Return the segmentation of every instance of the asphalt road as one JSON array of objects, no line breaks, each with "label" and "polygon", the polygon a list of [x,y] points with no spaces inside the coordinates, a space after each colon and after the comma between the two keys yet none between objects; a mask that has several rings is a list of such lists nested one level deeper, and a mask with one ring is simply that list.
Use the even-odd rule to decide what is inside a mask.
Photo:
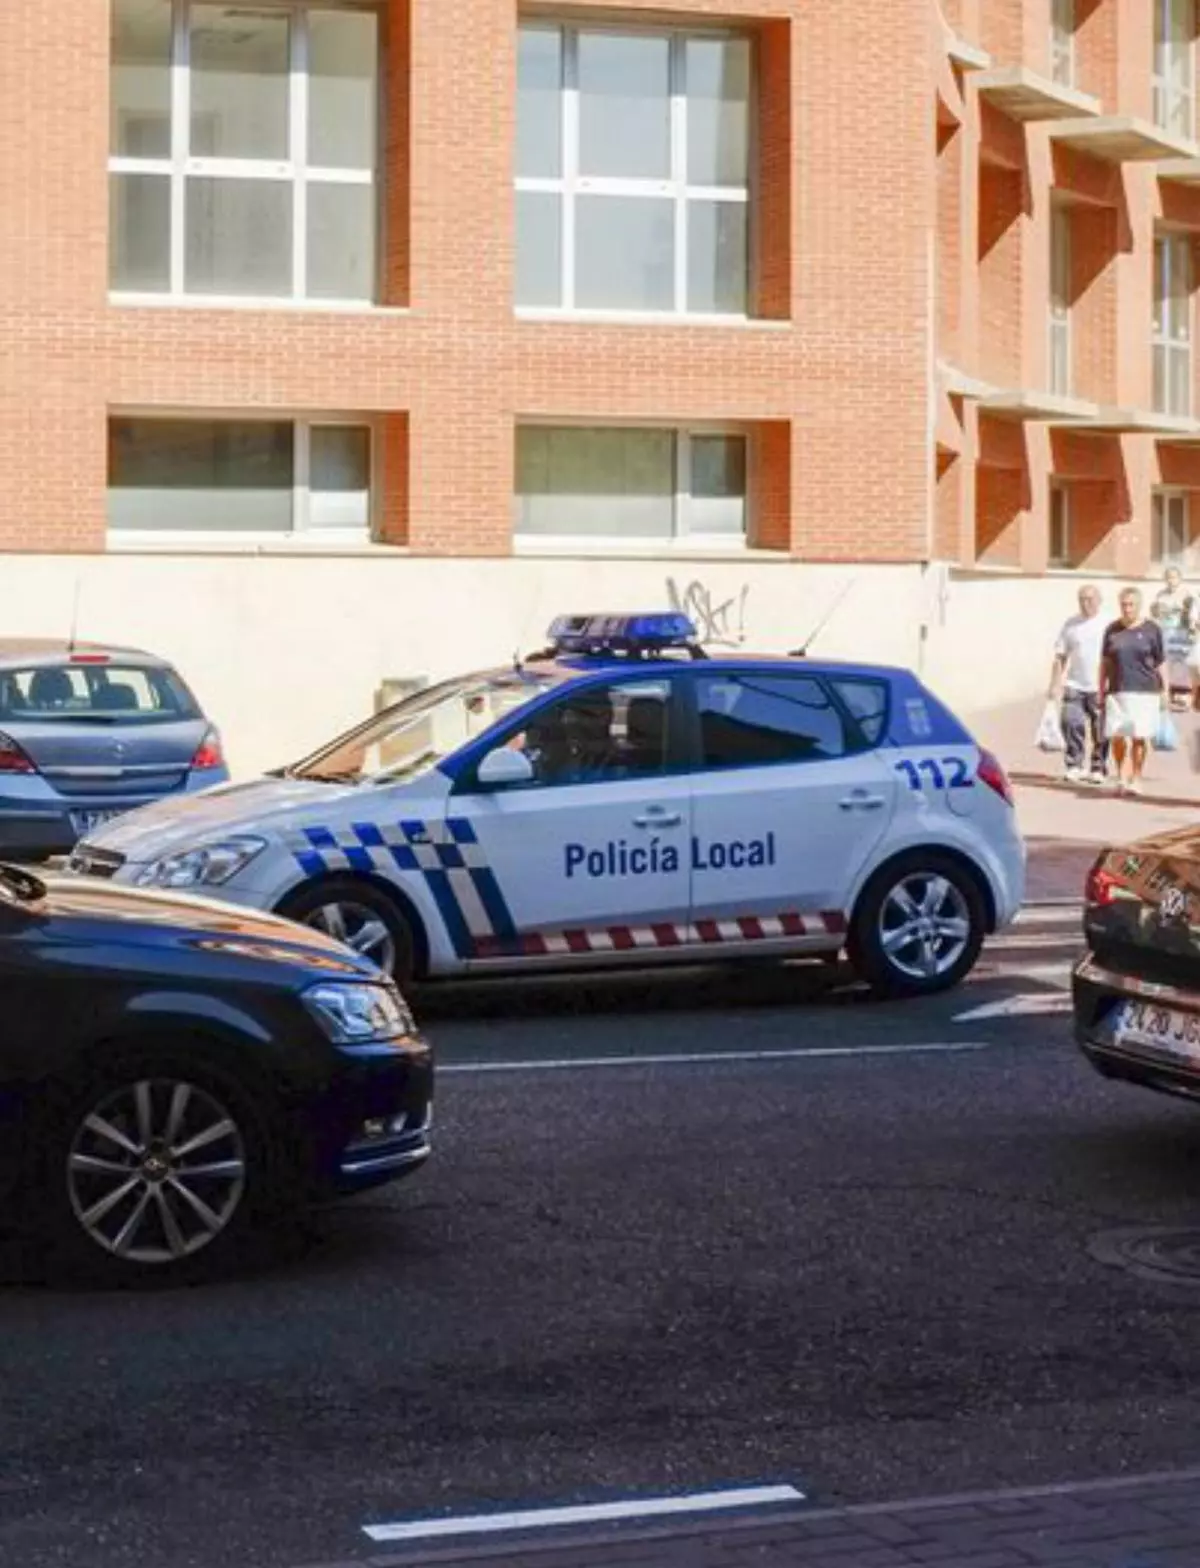
[{"label": "asphalt road", "polygon": [[[64,1294],[29,1284],[16,1257],[0,1255],[0,1563],[11,1566],[282,1568],[366,1557],[365,1525],[423,1514],[747,1483],[790,1481],[820,1504],[1115,1475],[1199,1462],[1200,1287],[1167,1286],[1096,1260],[1088,1245],[1114,1227],[1192,1224],[1200,1172],[1200,1119],[1189,1108],[1095,1079],[1070,1047],[1059,987],[1075,935],[1066,924],[1015,938],[956,996],[921,1005],[873,1005],[818,971],[777,968],[468,989],[431,996],[421,1004],[443,1062],[438,1157],[408,1185],[324,1214],[238,1281],[162,1295]],[[1046,1011],[957,1021],[961,1014],[1029,992]]]}]

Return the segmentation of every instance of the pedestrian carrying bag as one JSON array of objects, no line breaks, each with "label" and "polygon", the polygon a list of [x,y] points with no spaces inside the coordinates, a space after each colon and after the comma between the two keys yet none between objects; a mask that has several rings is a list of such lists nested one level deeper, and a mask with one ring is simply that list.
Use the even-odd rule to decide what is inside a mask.
[{"label": "pedestrian carrying bag", "polygon": [[1178,734],[1175,723],[1165,711],[1161,716],[1153,740],[1153,745],[1156,750],[1166,752],[1171,752],[1178,749]]},{"label": "pedestrian carrying bag", "polygon": [[1050,753],[1062,752],[1065,748],[1065,741],[1057,704],[1052,701],[1047,701],[1036,734],[1036,745],[1039,750]]}]

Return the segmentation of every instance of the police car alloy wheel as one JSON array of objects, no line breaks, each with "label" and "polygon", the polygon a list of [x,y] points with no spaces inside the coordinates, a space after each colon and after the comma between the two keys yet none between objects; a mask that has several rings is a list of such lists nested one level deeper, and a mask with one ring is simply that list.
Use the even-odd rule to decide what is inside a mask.
[{"label": "police car alloy wheel", "polygon": [[413,965],[413,943],[406,923],[390,898],[367,882],[349,878],[335,878],[311,887],[303,887],[281,907],[279,913],[334,938],[375,963],[386,973],[403,982],[410,977]]},{"label": "police car alloy wheel", "polygon": [[884,867],[866,886],[855,912],[849,945],[853,965],[878,993],[892,996],[929,994],[951,988],[964,978],[977,961],[986,929],[986,912],[979,888],[972,875],[952,859],[932,851],[911,853]]}]

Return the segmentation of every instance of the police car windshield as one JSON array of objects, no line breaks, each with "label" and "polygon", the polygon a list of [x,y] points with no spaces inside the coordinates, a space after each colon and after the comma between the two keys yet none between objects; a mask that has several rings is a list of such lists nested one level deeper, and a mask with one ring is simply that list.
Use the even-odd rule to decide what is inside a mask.
[{"label": "police car windshield", "polygon": [[287,777],[340,784],[395,783],[418,776],[495,725],[501,719],[557,684],[562,675],[552,671],[514,670],[492,675],[472,676],[431,687],[398,704],[287,770]]}]

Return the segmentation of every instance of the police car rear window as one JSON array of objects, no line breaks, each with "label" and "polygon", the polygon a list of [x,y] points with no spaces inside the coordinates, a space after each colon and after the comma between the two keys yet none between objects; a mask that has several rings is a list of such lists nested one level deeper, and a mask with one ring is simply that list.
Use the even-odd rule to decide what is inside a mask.
[{"label": "police car rear window", "polygon": [[832,679],[831,684],[856,721],[866,745],[873,747],[880,744],[886,731],[889,709],[889,688],[885,681],[863,677],[837,677]]}]

